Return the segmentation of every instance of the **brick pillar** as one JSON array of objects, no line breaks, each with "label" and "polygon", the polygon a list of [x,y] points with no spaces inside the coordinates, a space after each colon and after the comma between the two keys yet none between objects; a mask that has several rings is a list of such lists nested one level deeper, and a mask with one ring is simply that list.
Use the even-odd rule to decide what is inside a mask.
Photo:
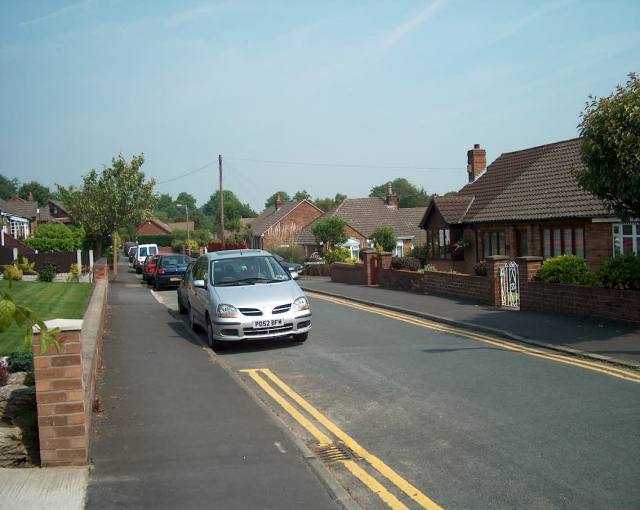
[{"label": "brick pillar", "polygon": [[382,271],[382,269],[387,270],[391,268],[391,263],[393,255],[387,252],[383,252],[379,254],[378,255],[380,266],[379,266]]},{"label": "brick pillar", "polygon": [[500,306],[501,304],[500,288],[499,273],[499,269],[504,263],[508,261],[508,257],[501,255],[488,256],[485,261],[487,266],[487,276],[490,280],[489,303],[495,306]]},{"label": "brick pillar", "polygon": [[[35,377],[41,463],[43,467],[52,466],[87,465],[88,456],[88,433],[86,425],[86,419],[81,351],[81,326],[74,330],[61,332],[59,336],[62,348],[59,353],[53,344],[44,355],[40,353],[40,334],[34,334],[32,348],[34,359],[34,373]],[[55,321],[47,321],[47,327],[51,328],[56,327]]]},{"label": "brick pillar", "polygon": [[98,263],[94,265],[94,279],[97,280],[102,279],[106,279],[108,280],[109,271],[109,267],[105,260],[105,262],[103,263]]},{"label": "brick pillar", "polygon": [[522,284],[533,280],[535,276],[540,269],[543,262],[543,258],[538,256],[525,256],[515,259],[518,265],[519,271],[520,284]]},{"label": "brick pillar", "polygon": [[366,285],[373,285],[375,278],[375,271],[379,269],[377,255],[376,251],[372,249],[368,249],[363,251],[363,260],[365,265]]}]

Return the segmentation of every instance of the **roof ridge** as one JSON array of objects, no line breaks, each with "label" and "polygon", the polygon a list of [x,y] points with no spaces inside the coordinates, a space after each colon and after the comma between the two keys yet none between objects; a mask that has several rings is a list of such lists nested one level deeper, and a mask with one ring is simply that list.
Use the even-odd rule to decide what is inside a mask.
[{"label": "roof ridge", "polygon": [[509,155],[518,153],[531,151],[542,148],[547,147],[551,147],[557,145],[564,144],[569,142],[576,141],[581,139],[581,137],[576,137],[568,139],[549,143],[523,149],[513,150],[515,151],[504,152],[500,155]]}]

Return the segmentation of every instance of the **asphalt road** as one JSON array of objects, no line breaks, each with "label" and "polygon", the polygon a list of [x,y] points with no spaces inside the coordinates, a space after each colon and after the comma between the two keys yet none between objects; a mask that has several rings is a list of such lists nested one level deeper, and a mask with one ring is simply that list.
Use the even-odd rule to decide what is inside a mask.
[{"label": "asphalt road", "polygon": [[[339,304],[312,298],[313,328],[308,341],[301,345],[286,341],[247,343],[217,352],[223,363],[242,376],[247,385],[304,441],[311,445],[318,442],[267,390],[276,380],[281,381],[337,428],[383,462],[400,480],[414,485],[425,497],[444,508],[640,508],[640,441],[640,383],[538,357]],[[388,508],[387,504],[339,463],[330,467],[336,477],[363,508]],[[405,495],[391,480],[362,460],[362,465],[404,505],[412,509],[429,506]],[[268,369],[276,379],[270,380],[263,374],[261,379],[269,383],[266,390],[247,369]],[[175,310],[175,291],[158,292],[156,299]],[[308,411],[303,413],[326,432]]]}]

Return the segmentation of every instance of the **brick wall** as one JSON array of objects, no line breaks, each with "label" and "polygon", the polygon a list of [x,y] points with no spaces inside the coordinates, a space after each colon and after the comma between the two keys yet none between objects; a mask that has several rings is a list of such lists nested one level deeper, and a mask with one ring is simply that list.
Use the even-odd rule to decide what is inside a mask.
[{"label": "brick wall", "polygon": [[40,353],[40,335],[34,335],[33,346],[35,376],[41,462],[42,466],[83,465],[87,463],[88,441],[88,434],[84,396],[83,374],[81,352],[81,331],[71,331],[60,334],[62,349],[59,353],[53,344],[44,355]]},{"label": "brick wall", "polygon": [[364,264],[349,264],[336,262],[331,265],[331,281],[359,285],[367,285],[367,273]]},{"label": "brick wall", "polygon": [[613,254],[613,240],[612,227],[611,223],[587,223],[585,226],[585,257],[590,269],[593,271],[597,270],[604,261]]}]

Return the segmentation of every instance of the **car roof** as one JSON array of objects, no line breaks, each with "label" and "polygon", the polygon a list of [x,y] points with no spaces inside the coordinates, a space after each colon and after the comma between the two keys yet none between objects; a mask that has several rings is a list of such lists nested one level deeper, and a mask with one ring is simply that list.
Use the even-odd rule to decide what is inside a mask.
[{"label": "car roof", "polygon": [[263,250],[257,249],[240,249],[238,250],[228,250],[211,252],[204,255],[210,260],[217,260],[229,258],[234,258],[252,256],[272,256],[269,252]]}]

